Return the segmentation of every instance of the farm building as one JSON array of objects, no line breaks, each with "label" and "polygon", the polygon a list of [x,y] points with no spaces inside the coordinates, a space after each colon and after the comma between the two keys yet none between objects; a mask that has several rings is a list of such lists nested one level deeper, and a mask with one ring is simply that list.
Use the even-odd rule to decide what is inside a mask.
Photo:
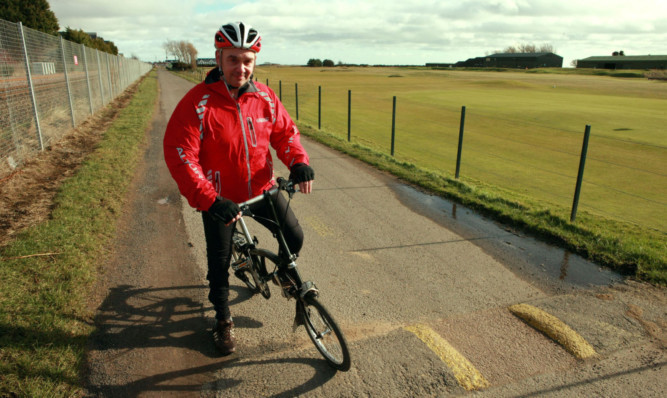
[{"label": "farm building", "polygon": [[627,56],[620,55],[616,56],[594,56],[583,59],[577,61],[577,68],[584,68],[607,69],[617,70],[622,69],[667,69],[667,55],[655,55],[633,56]]},{"label": "farm building", "polygon": [[478,57],[459,62],[454,65],[457,67],[483,67],[506,68],[519,68],[523,69],[528,68],[551,67],[562,67],[563,58],[553,53],[498,53],[483,57]]},{"label": "farm building", "polygon": [[563,59],[561,56],[548,52],[550,53],[499,53],[491,55],[487,57],[487,67],[515,68],[519,68],[523,69],[528,68],[551,67],[562,67]]},{"label": "farm building", "polygon": [[460,61],[453,65],[456,67],[484,67],[485,65],[485,57],[477,57],[473,58],[470,58],[465,61]]},{"label": "farm building", "polygon": [[216,65],[216,61],[215,58],[198,58],[196,64],[197,62],[197,66],[214,66]]}]

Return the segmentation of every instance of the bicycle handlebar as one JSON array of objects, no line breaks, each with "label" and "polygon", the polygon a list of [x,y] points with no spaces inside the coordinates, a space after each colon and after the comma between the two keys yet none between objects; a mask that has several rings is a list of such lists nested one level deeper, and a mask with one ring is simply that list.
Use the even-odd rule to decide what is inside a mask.
[{"label": "bicycle handlebar", "polygon": [[238,204],[239,207],[243,210],[254,204],[264,200],[266,194],[273,195],[280,190],[282,190],[288,193],[290,197],[295,193],[298,192],[298,185],[291,180],[280,177],[277,180],[277,184],[269,190],[246,201]]}]

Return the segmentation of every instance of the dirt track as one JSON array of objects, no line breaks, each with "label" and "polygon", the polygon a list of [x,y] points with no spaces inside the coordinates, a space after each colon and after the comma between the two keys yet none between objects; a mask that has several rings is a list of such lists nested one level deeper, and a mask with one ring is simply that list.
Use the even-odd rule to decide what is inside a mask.
[{"label": "dirt track", "polygon": [[[212,346],[203,309],[206,305],[205,277],[197,271],[182,219],[179,193],[164,164],[162,152],[162,136],[172,109],[165,109],[165,104],[176,105],[169,94],[179,89],[166,91],[161,84],[161,94],[154,117],[143,162],[139,166],[130,190],[129,205],[120,220],[120,228],[114,251],[115,257],[107,267],[99,288],[101,303],[96,321],[100,330],[93,338],[89,357],[90,371],[89,388],[92,395],[127,397],[142,393],[162,397],[172,384],[179,396],[186,396],[188,391],[198,397],[201,385],[207,381],[207,370],[214,371],[221,363]],[[173,79],[185,90],[192,85],[180,79]]]}]

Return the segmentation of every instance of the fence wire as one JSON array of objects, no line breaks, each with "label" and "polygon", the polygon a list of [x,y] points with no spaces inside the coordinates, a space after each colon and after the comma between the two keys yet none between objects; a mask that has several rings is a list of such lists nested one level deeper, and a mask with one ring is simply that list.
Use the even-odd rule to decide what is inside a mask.
[{"label": "fence wire", "polygon": [[25,27],[21,24],[0,20],[0,179],[11,173],[32,156],[57,141],[119,95],[136,80],[151,70],[151,64],[106,53],[41,32]]}]

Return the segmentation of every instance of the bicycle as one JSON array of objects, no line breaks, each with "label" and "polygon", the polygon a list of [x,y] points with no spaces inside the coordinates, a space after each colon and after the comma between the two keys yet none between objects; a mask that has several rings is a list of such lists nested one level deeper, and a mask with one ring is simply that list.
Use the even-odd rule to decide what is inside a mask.
[{"label": "bicycle", "polygon": [[[276,211],[273,196],[284,190],[288,194],[290,201],[298,188],[292,181],[278,177],[276,186],[260,195],[239,204],[243,216],[237,222],[233,236],[231,265],[235,275],[247,285],[251,292],[260,294],[266,299],[272,297],[268,282],[272,281],[281,287],[283,296],[288,299],[295,298],[297,311],[295,321],[295,328],[303,324],[311,340],[330,366],[341,371],[350,370],[351,358],[345,337],[330,313],[318,299],[319,291],[312,281],[302,282],[295,262],[297,255],[290,253]],[[258,238],[251,236],[243,217],[257,217],[250,211],[250,206],[264,200],[271,210],[272,217],[269,221],[278,227],[274,233],[280,248],[278,254],[258,247]],[[267,269],[267,264],[274,267],[270,273]]]}]

